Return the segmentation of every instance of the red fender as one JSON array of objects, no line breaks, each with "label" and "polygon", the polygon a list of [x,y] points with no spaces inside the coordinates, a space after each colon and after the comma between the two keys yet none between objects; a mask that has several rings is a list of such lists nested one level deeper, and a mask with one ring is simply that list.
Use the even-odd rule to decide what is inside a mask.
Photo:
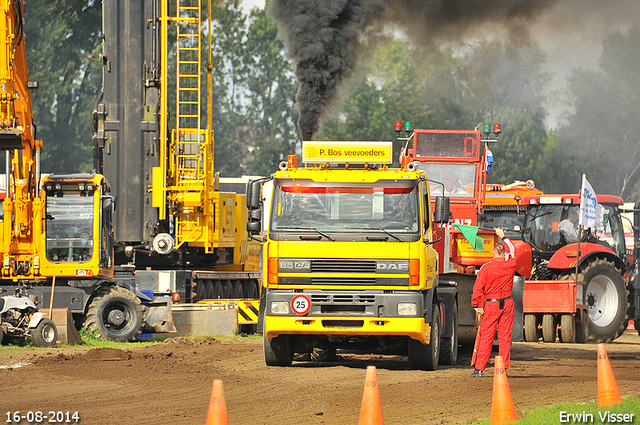
[{"label": "red fender", "polygon": [[512,242],[516,249],[516,273],[528,279],[531,275],[532,267],[532,251],[531,246],[527,243],[520,241],[516,240]]},{"label": "red fender", "polygon": [[[563,247],[552,256],[547,265],[547,269],[568,269],[575,268],[577,257],[577,243],[572,243]],[[604,245],[588,242],[581,242],[580,245],[581,257],[581,261],[595,253],[602,253],[609,257],[617,258],[616,253]]]}]

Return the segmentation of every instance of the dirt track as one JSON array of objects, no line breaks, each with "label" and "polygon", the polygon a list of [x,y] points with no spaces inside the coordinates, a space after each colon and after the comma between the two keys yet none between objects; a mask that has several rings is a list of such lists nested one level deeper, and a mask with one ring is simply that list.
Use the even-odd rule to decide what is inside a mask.
[{"label": "dirt track", "polygon": [[[3,389],[1,419],[5,423],[7,411],[64,411],[79,412],[81,424],[204,424],[214,378],[222,379],[230,424],[262,424],[285,425],[316,424],[357,424],[367,365],[376,365],[385,425],[463,423],[490,417],[493,371],[488,368],[484,378],[469,378],[470,353],[461,353],[458,366],[443,368],[433,372],[407,370],[406,357],[340,355],[339,363],[295,363],[291,368],[269,368],[264,365],[261,339],[195,339],[176,338],[154,346],[129,348],[124,350],[76,348],[31,349],[20,355],[0,356]],[[596,345],[525,343],[514,343],[508,379],[515,406],[520,417],[523,410],[564,401],[592,401],[597,399],[597,374]],[[640,397],[640,338],[635,334],[626,335],[606,346],[621,394]],[[26,364],[18,367],[4,366]]]}]

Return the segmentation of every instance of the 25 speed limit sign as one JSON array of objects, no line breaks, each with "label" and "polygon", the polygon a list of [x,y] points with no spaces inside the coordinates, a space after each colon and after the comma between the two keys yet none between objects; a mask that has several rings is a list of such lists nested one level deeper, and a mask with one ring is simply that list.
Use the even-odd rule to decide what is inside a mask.
[{"label": "25 speed limit sign", "polygon": [[295,314],[302,315],[307,314],[310,310],[311,306],[311,302],[309,298],[305,295],[300,294],[293,297],[290,304],[292,309]]}]

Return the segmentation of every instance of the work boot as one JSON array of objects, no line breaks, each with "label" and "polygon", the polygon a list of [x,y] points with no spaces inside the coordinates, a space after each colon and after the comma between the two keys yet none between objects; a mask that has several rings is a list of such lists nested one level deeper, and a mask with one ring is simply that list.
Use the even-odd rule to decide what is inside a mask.
[{"label": "work boot", "polygon": [[474,369],[470,376],[473,377],[483,377],[483,372],[482,370]]}]

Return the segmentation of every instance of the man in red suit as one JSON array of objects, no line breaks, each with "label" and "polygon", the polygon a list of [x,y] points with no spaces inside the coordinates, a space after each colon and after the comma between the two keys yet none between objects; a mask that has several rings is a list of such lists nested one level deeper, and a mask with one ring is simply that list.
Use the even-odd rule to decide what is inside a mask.
[{"label": "man in red suit", "polygon": [[[471,303],[477,313],[483,315],[479,336],[480,340],[474,370],[471,377],[482,377],[491,353],[494,336],[497,328],[499,344],[499,354],[503,359],[505,368],[509,368],[511,340],[514,317],[514,301],[512,297],[513,282],[516,266],[515,246],[508,238],[504,238],[504,233],[502,229],[496,228],[495,231],[501,241],[494,246],[492,259],[481,267],[474,286]],[[480,304],[484,298],[486,300],[483,308]]]}]

